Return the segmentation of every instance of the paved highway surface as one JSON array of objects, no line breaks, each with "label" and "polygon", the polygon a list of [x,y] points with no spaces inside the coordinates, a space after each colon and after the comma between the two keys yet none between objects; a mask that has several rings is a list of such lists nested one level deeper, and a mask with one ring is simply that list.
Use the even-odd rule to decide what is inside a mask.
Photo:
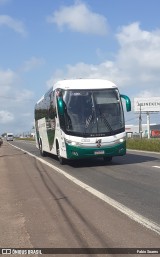
[{"label": "paved highway surface", "polygon": [[[52,156],[44,159],[53,164],[63,169],[68,173],[82,181],[88,185],[107,195],[128,207],[132,209],[159,224],[160,224],[160,154],[139,152],[137,151],[128,151],[127,155],[123,157],[115,157],[112,162],[105,165],[101,159],[97,160],[70,162],[69,165],[62,166],[58,163],[57,159]],[[40,157],[39,150],[35,148],[35,144],[31,142],[24,142],[18,141],[13,143],[15,145],[35,155]]]},{"label": "paved highway surface", "polygon": [[[1,229],[0,242],[1,246],[6,247],[37,247],[41,248],[46,247],[70,247],[96,248],[100,247],[111,248],[116,247],[155,248],[160,247],[160,154],[129,151],[125,157],[115,157],[111,163],[105,165],[101,159],[97,160],[71,162],[67,165],[63,166],[59,165],[57,159],[52,156],[41,158],[38,150],[33,142],[13,141],[12,145],[19,147],[17,149],[6,142],[0,149],[1,184],[0,191],[1,196],[3,196],[0,200],[0,225]],[[19,148],[37,157],[31,156],[22,151]],[[92,256],[102,256],[100,253]],[[74,177],[77,184],[73,183]]]}]

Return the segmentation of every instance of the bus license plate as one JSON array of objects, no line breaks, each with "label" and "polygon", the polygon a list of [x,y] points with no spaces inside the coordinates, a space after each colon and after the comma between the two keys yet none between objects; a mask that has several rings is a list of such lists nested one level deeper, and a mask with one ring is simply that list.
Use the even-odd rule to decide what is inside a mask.
[{"label": "bus license plate", "polygon": [[100,151],[95,151],[94,154],[96,155],[100,155],[105,153],[104,150],[98,150]]}]

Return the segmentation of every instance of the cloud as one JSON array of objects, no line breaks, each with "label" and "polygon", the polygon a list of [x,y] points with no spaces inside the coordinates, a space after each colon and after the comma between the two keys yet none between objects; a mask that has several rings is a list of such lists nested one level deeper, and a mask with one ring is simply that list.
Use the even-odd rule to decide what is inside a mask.
[{"label": "cloud", "polygon": [[53,15],[48,17],[47,21],[51,23],[55,23],[61,30],[66,26],[70,30],[87,34],[91,34],[100,35],[102,36],[107,34],[108,30],[108,27],[107,20],[104,16],[97,13],[92,12],[87,6],[86,4],[79,2],[71,6],[64,6],[59,10],[54,12]]},{"label": "cloud", "polygon": [[12,113],[8,111],[0,110],[0,118],[1,124],[5,124],[10,123],[14,120],[14,116],[13,113]]},{"label": "cloud", "polygon": [[140,28],[140,24],[137,22],[121,28],[121,31],[117,34],[117,38],[120,45],[120,48],[116,58],[116,66],[120,68],[121,66],[121,71],[123,74],[127,74],[129,81],[128,81],[130,88],[134,86],[137,92],[138,92],[142,89],[149,92],[153,92],[154,95],[160,92],[159,86],[160,82],[160,76],[159,72],[160,68],[160,30],[147,31]]},{"label": "cloud", "polygon": [[136,22],[119,28],[116,38],[119,45],[119,49],[115,55],[113,60],[107,60],[107,59],[103,62],[96,65],[94,64],[88,64],[84,62],[78,63],[74,65],[66,65],[65,70],[60,70],[56,71],[47,83],[50,84],[57,79],[64,78],[102,78],[110,80],[117,84],[118,87],[123,88],[123,91],[127,90],[130,94],[135,96],[140,93],[145,96],[147,91],[149,95],[155,96],[160,93],[160,72],[160,30],[149,31],[141,29],[140,24]]},{"label": "cloud", "polygon": [[31,128],[32,127],[33,119],[33,113],[35,101],[33,92],[29,90],[24,88],[24,86],[22,82],[22,78],[19,75],[19,74],[10,69],[6,69],[8,70],[0,70],[0,133],[2,133],[8,130],[12,127],[13,132],[17,132],[16,133],[24,131]]},{"label": "cloud", "polygon": [[47,87],[49,88],[54,83],[58,80],[65,79],[87,78],[97,79],[105,79],[110,80],[120,86],[124,86],[127,85],[127,81],[129,80],[128,76],[125,74],[121,73],[118,67],[116,67],[115,63],[111,61],[107,61],[96,65],[92,64],[83,63],[83,62],[78,63],[73,66],[71,65],[67,65],[65,71],[59,70],[55,71],[53,75],[47,82]]},{"label": "cloud", "polygon": [[23,112],[22,117],[28,118],[29,117],[30,118],[31,117],[31,113],[24,113]]},{"label": "cloud", "polygon": [[156,97],[158,95],[160,95],[160,90],[157,90],[157,94],[155,95],[155,91],[151,90],[153,89],[148,90],[150,89],[146,90],[143,90],[139,91],[137,95],[134,97],[141,98],[147,98]]},{"label": "cloud", "polygon": [[[23,101],[21,102],[32,100],[33,98],[33,92],[24,88],[21,88],[21,80],[17,73],[11,70],[12,69],[8,69],[6,70],[0,70],[0,100],[1,98],[0,104],[1,106],[2,101],[7,101],[6,104],[9,105],[13,103],[13,101],[15,105],[16,100],[18,102]],[[8,100],[10,99],[11,101]]]},{"label": "cloud", "polygon": [[22,89],[19,91],[20,90],[16,90],[14,94],[15,98],[16,103],[17,102],[20,102],[24,104],[26,101],[32,101],[33,99],[34,93],[31,91],[26,89]]},{"label": "cloud", "polygon": [[34,57],[32,57],[27,61],[25,62],[22,68],[23,71],[27,72],[37,68],[41,67],[45,62],[43,58],[37,58],[33,56]]},{"label": "cloud", "polygon": [[22,36],[26,36],[27,34],[26,30],[23,23],[21,21],[14,19],[11,17],[7,15],[0,15],[0,26],[6,26],[12,29],[16,32],[22,35]]},{"label": "cloud", "polygon": [[9,69],[5,70],[0,70],[0,96],[6,96],[6,95],[9,91],[11,88],[11,87],[17,79],[17,76],[15,72]]},{"label": "cloud", "polygon": [[155,69],[160,67],[160,30],[151,31],[151,32],[143,30],[140,29],[140,27],[139,23],[134,23],[130,25],[122,27],[121,32],[117,34],[117,38],[121,48],[119,55],[120,61],[123,61],[123,64],[128,67],[128,60],[131,60],[130,65],[133,66],[138,64],[139,67],[147,68],[151,69]]}]

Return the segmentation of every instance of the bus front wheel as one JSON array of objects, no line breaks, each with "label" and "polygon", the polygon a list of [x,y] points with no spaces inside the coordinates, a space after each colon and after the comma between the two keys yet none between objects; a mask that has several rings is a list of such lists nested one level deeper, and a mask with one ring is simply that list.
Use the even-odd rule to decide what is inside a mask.
[{"label": "bus front wheel", "polygon": [[46,156],[46,154],[43,150],[42,142],[40,138],[39,143],[39,145],[40,155],[44,157]]},{"label": "bus front wheel", "polygon": [[103,158],[104,162],[111,162],[112,161],[112,157],[108,157],[104,156]]},{"label": "bus front wheel", "polygon": [[65,160],[60,154],[59,143],[57,142],[56,146],[57,144],[57,156],[59,161],[61,165],[64,165],[65,164]]}]

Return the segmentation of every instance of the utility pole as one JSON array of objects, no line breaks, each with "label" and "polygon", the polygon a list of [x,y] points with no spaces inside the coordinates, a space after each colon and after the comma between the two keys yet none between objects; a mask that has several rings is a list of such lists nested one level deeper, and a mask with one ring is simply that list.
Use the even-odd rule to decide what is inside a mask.
[{"label": "utility pole", "polygon": [[150,115],[148,111],[147,114],[147,127],[148,135],[148,139],[150,139]]},{"label": "utility pole", "polygon": [[141,109],[141,105],[140,103],[140,107],[139,120],[139,128],[140,138],[142,138],[142,120]]}]

